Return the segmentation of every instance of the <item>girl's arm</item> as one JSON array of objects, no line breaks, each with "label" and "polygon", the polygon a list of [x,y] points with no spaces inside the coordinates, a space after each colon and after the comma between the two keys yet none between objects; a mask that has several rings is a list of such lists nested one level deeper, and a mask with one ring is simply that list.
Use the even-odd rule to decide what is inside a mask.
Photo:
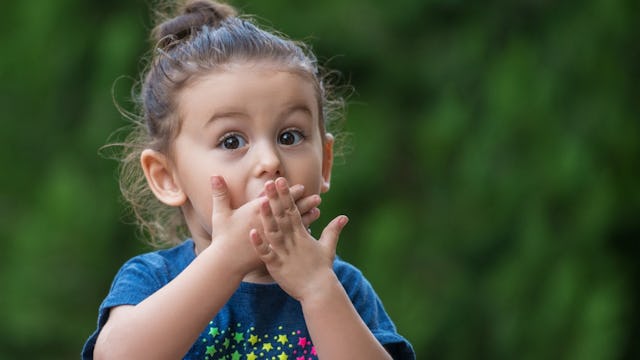
[{"label": "girl's arm", "polygon": [[[111,309],[108,320],[99,334],[94,351],[94,358],[99,359],[178,359],[184,356],[209,322],[221,309],[238,287],[244,276],[261,262],[255,254],[246,238],[250,219],[257,219],[259,200],[252,201],[235,210],[231,209],[224,181],[220,177],[220,181],[212,181],[213,193],[213,202],[212,227],[215,231],[211,244],[200,253],[178,276],[156,292],[135,306],[119,306]],[[305,214],[305,222],[309,224],[317,219],[319,213],[316,207],[321,200],[316,196],[299,199],[297,205]],[[295,187],[291,190],[296,193],[297,198],[301,198],[304,190],[300,187]]]},{"label": "girl's arm", "polygon": [[358,314],[342,285],[333,272],[328,274],[325,284],[320,286],[313,296],[309,296],[301,301],[303,311],[312,340],[321,359],[392,359],[384,348],[374,336]]},{"label": "girl's arm", "polygon": [[260,207],[262,223],[262,228],[251,230],[250,236],[257,253],[265,263],[270,274],[288,294],[300,301],[307,326],[319,357],[325,359],[391,359],[389,354],[373,335],[359,315],[333,270],[333,264],[338,237],[348,220],[346,216],[338,216],[325,228],[318,242],[312,238],[303,224],[288,189],[287,181],[283,178],[279,178],[274,182],[265,183],[265,191],[267,198]]},{"label": "girl's arm", "polygon": [[109,318],[98,336],[93,356],[97,359],[178,359],[185,355],[206,325],[225,304],[241,282],[243,274],[236,270],[231,257],[224,253],[221,248],[214,242],[199,255],[180,275],[136,306],[120,306],[111,308]]}]

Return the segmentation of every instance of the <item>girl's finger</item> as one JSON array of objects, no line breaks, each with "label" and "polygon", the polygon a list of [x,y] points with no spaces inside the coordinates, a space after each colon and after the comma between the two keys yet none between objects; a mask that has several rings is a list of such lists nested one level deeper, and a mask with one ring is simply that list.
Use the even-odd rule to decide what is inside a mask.
[{"label": "girl's finger", "polygon": [[280,203],[279,198],[278,192],[274,181],[267,181],[264,186],[265,188],[265,194],[270,204],[272,214],[277,217],[282,217],[283,209]]},{"label": "girl's finger", "polygon": [[334,255],[336,250],[338,240],[341,232],[344,228],[349,220],[347,216],[341,215],[332,220],[324,229],[319,240],[321,244],[328,248]]},{"label": "girl's finger", "polygon": [[320,215],[320,210],[317,208],[313,208],[307,212],[302,214],[301,216],[302,218],[302,222],[305,228],[309,228],[310,225],[314,222],[319,219]]},{"label": "girl's finger", "polygon": [[304,191],[304,186],[300,184],[296,184],[296,185],[291,186],[290,191],[291,197],[297,202],[302,199],[303,199]]},{"label": "girl's finger", "polygon": [[260,216],[263,228],[264,237],[263,241],[267,242],[276,247],[278,247],[282,244],[283,238],[283,234],[280,226],[273,213],[271,205],[269,200],[264,200],[260,205]]},{"label": "girl's finger", "polygon": [[257,254],[266,261],[271,257],[275,255],[272,250],[268,242],[264,241],[260,233],[257,229],[251,229],[249,236],[252,244]]},{"label": "girl's finger", "polygon": [[[289,187],[286,178],[279,178],[275,180],[275,185],[278,196],[276,201],[270,201],[276,219],[279,223],[281,230],[285,233],[290,233],[293,229],[293,224],[300,222],[300,213],[296,205],[289,192]],[[274,206],[278,208],[276,213]]]},{"label": "girl's finger", "polygon": [[295,202],[290,194],[288,184],[286,178],[279,178],[275,180],[275,185],[278,196],[278,200],[283,211],[286,215],[298,213],[298,209]]},{"label": "girl's finger", "polygon": [[228,195],[228,191],[225,180],[222,176],[214,175],[210,179],[212,190],[212,204],[213,202],[212,214],[219,214],[226,213],[231,210],[230,207],[230,200]]},{"label": "girl's finger", "polygon": [[319,206],[321,202],[321,197],[318,195],[314,194],[297,200],[295,204],[298,209],[298,210],[304,217],[304,214]]},{"label": "girl's finger", "polygon": [[296,201],[296,205],[301,216],[303,225],[307,228],[320,217],[320,211],[318,207],[321,202],[321,196],[315,194]]}]

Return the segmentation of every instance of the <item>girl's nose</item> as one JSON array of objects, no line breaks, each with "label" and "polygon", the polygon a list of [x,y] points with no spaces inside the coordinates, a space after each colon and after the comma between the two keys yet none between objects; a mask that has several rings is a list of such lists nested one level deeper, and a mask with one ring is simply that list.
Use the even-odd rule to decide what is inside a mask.
[{"label": "girl's nose", "polygon": [[256,146],[253,150],[255,151],[254,155],[256,160],[255,165],[255,170],[256,176],[261,177],[275,178],[283,175],[282,170],[282,164],[279,151],[278,153],[277,145],[264,144],[260,146]]}]

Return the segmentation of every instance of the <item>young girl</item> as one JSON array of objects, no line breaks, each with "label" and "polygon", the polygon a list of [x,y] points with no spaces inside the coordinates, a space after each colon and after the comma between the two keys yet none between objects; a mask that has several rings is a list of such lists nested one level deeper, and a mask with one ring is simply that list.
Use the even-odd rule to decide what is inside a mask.
[{"label": "young girl", "polygon": [[[157,239],[177,236],[180,225],[186,226],[189,238],[174,247],[134,257],[121,268],[99,310],[98,328],[84,346],[82,358],[115,359],[415,359],[411,345],[399,335],[370,284],[356,268],[335,257],[336,242],[348,218],[342,215],[330,222],[316,241],[307,228],[319,215],[320,194],[329,190],[333,156],[333,136],[325,130],[330,104],[314,57],[303,45],[258,28],[250,19],[237,17],[232,7],[208,1],[189,1],[153,30],[157,46],[141,87],[141,121],[127,148],[131,150],[123,163],[123,191],[149,232]],[[151,196],[175,213],[153,209]]]}]

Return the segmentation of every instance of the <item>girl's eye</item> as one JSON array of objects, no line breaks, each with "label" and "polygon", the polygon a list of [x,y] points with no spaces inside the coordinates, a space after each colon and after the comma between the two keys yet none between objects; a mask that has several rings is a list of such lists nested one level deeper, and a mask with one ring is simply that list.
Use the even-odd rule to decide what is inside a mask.
[{"label": "girl's eye", "polygon": [[278,143],[283,145],[287,145],[288,146],[297,144],[303,140],[304,140],[305,136],[304,135],[301,131],[295,130],[287,130],[280,134],[278,139]]},{"label": "girl's eye", "polygon": [[226,150],[234,150],[245,146],[246,144],[246,140],[241,136],[237,134],[228,134],[223,137],[220,141],[218,145],[218,147],[220,147]]}]

